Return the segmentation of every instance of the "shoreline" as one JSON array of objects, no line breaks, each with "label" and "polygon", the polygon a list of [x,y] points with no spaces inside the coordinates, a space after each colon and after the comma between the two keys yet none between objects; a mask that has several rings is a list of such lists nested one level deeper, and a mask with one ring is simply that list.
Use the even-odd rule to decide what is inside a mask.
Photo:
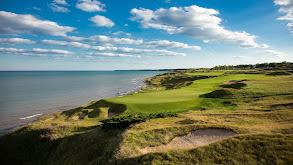
[{"label": "shoreline", "polygon": [[81,104],[77,106],[72,106],[72,108],[59,110],[47,114],[41,113],[37,113],[29,116],[25,116],[20,118],[18,118],[18,120],[22,120],[33,119],[33,120],[25,124],[21,124],[17,126],[13,127],[5,128],[0,132],[0,137],[1,137],[7,134],[14,132],[14,131],[32,123],[37,122],[42,119],[48,116],[49,116],[66,111],[80,107],[83,107],[88,105],[92,102],[110,98],[121,97],[129,95],[139,90],[147,85],[148,84],[144,81],[148,78],[151,78],[155,76],[157,75],[155,75],[151,77],[144,78],[140,84],[131,90],[121,93],[123,95],[119,95],[120,92],[117,93],[116,92],[114,97],[111,97],[101,98],[97,100],[92,100],[84,104]]}]

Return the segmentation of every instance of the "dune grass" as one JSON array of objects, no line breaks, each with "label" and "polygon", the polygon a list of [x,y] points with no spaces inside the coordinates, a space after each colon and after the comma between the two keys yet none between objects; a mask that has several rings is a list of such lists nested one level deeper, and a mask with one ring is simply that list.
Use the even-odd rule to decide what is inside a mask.
[{"label": "dune grass", "polygon": [[[193,81],[192,85],[186,86],[185,82],[177,81],[183,84],[179,89],[167,89],[158,85],[146,87],[143,91],[126,96],[97,101],[84,106],[45,117],[36,122],[16,130],[0,138],[0,162],[7,164],[292,164],[293,150],[293,110],[293,101],[292,75],[279,75],[271,76],[263,74],[236,74],[236,72],[225,74],[226,70],[218,72],[206,72],[210,75],[188,75],[192,76],[218,76]],[[239,134],[238,136],[197,148],[178,150],[163,151],[144,155],[141,151],[143,148],[167,144],[176,137],[186,135],[195,130],[207,128],[229,129]],[[103,127],[101,121],[107,118],[109,112],[124,115],[134,115],[141,114],[148,115],[154,113],[176,112],[179,116],[143,120],[144,122],[137,123],[126,128],[112,128]],[[206,95],[218,90],[232,90],[231,94],[222,96],[216,94],[213,98]],[[245,84],[238,88],[230,88],[222,84],[233,80]],[[75,120],[79,116],[83,116],[83,119]]]},{"label": "dune grass", "polygon": [[165,152],[152,153],[138,157],[126,159],[122,161],[118,162],[118,164],[141,164],[150,165],[166,164],[170,165],[185,164],[200,164],[204,165],[209,164],[293,164],[293,154],[292,150],[293,146],[293,135],[269,134],[260,134],[258,135],[250,135],[240,136],[221,141],[217,143],[211,144],[207,146],[193,149],[185,150],[172,150]]}]

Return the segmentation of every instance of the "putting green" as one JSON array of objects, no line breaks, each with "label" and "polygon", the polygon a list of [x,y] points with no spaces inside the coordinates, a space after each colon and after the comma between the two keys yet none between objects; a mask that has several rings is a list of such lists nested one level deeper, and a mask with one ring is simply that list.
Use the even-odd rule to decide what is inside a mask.
[{"label": "putting green", "polygon": [[220,86],[223,82],[233,80],[256,79],[268,78],[270,76],[255,74],[234,74],[230,75],[222,76],[217,77],[199,80],[194,81],[192,85],[179,89],[155,91],[147,93],[139,93],[122,97],[118,97],[107,99],[106,100],[110,102],[116,103],[125,104],[130,112],[132,111],[140,113],[153,113],[166,111],[171,112],[187,111],[198,105],[203,99],[199,96],[213,91],[220,88]]}]

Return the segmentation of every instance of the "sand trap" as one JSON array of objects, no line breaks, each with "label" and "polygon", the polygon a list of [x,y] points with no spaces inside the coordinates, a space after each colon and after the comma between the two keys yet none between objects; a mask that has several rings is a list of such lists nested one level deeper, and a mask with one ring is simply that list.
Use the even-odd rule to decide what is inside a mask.
[{"label": "sand trap", "polygon": [[238,83],[240,81],[235,81],[231,80],[233,81],[229,81],[222,83],[225,85],[229,85]]},{"label": "sand trap", "polygon": [[200,146],[205,145],[224,139],[237,135],[238,134],[230,130],[220,129],[203,129],[201,130],[196,130],[185,136],[179,137],[174,138],[169,144],[155,147],[148,147],[141,150],[143,154],[145,154],[151,152],[173,149],[183,149],[192,148]]},{"label": "sand trap", "polygon": [[81,115],[72,117],[73,120],[80,120],[84,119],[84,118],[88,113],[88,111],[83,111],[83,113]]}]

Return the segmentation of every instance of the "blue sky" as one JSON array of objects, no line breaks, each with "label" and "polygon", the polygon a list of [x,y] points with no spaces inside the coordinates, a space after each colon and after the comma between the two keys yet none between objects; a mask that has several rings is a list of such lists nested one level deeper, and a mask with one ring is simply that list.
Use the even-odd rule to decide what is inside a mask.
[{"label": "blue sky", "polygon": [[0,5],[0,70],[98,70],[184,68],[212,67],[218,65],[251,64],[267,62],[293,61],[293,0],[180,0],[129,0],[125,1],[117,0],[34,0],[27,1],[19,0],[1,0]]}]

